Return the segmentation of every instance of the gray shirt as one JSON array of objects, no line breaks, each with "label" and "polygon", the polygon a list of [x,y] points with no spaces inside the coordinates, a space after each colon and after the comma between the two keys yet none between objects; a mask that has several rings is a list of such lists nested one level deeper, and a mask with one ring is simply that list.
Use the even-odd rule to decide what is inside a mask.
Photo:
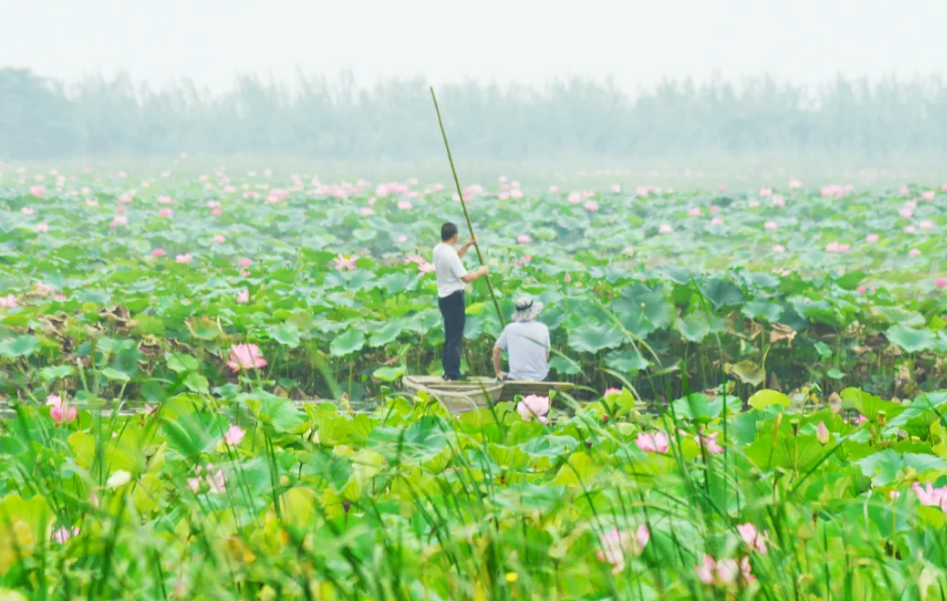
[{"label": "gray shirt", "polygon": [[496,342],[497,346],[504,350],[508,350],[510,367],[509,379],[527,381],[543,381],[547,376],[549,371],[547,355],[550,344],[549,330],[546,325],[534,320],[524,322],[514,322],[507,325]]}]

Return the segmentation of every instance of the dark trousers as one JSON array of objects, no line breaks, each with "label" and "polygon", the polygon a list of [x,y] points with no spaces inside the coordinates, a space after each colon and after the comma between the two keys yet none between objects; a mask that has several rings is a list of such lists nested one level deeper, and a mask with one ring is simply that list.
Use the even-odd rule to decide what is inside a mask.
[{"label": "dark trousers", "polygon": [[465,296],[463,291],[457,291],[446,297],[438,299],[439,308],[444,320],[445,338],[442,363],[445,379],[460,379],[460,355],[466,318],[465,309]]}]

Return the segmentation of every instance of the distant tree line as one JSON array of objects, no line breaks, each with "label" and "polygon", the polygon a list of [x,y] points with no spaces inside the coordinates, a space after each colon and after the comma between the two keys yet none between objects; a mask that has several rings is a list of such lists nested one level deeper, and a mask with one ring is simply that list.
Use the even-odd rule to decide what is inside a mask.
[{"label": "distant tree line", "polygon": [[[763,77],[736,83],[719,80],[699,84],[688,80],[665,83],[631,95],[609,82],[574,78],[537,87],[470,82],[444,86],[437,92],[454,149],[465,158],[507,160],[564,158],[568,156],[630,158],[720,154],[738,156],[764,152],[835,153],[878,161],[901,155],[947,156],[947,85],[939,78],[875,81],[838,79],[812,89]],[[185,80],[159,90],[136,84],[129,76],[88,78],[71,86],[18,69],[0,69],[0,160],[36,160],[95,155],[166,155],[185,151],[197,154],[288,154],[315,158],[364,161],[440,159],[443,152],[426,82],[420,79],[385,81],[367,89],[358,87],[351,73],[334,78],[301,76],[291,85],[266,81],[254,76],[239,77],[230,91],[214,95]]]}]

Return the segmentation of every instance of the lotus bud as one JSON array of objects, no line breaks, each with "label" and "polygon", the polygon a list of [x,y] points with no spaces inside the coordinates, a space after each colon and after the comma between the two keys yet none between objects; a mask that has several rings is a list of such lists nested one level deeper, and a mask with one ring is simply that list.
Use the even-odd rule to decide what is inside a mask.
[{"label": "lotus bud", "polygon": [[820,422],[817,428],[817,438],[820,444],[824,446],[829,442],[830,434],[824,422]]},{"label": "lotus bud", "polygon": [[797,436],[798,434],[799,424],[799,420],[797,419],[792,419],[790,422],[792,428],[793,436]]}]

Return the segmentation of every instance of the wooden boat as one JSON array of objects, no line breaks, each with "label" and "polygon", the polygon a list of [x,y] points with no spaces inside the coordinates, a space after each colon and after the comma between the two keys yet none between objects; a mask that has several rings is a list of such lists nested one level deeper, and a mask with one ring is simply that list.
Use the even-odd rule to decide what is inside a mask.
[{"label": "wooden boat", "polygon": [[570,388],[574,384],[563,382],[536,382],[514,381],[498,382],[495,378],[485,377],[472,377],[464,381],[446,381],[438,376],[424,376],[408,375],[403,377],[403,385],[406,392],[414,396],[422,391],[436,399],[451,413],[462,413],[491,405],[498,402],[514,400],[517,395],[525,396],[532,394],[547,396],[551,390]]}]

